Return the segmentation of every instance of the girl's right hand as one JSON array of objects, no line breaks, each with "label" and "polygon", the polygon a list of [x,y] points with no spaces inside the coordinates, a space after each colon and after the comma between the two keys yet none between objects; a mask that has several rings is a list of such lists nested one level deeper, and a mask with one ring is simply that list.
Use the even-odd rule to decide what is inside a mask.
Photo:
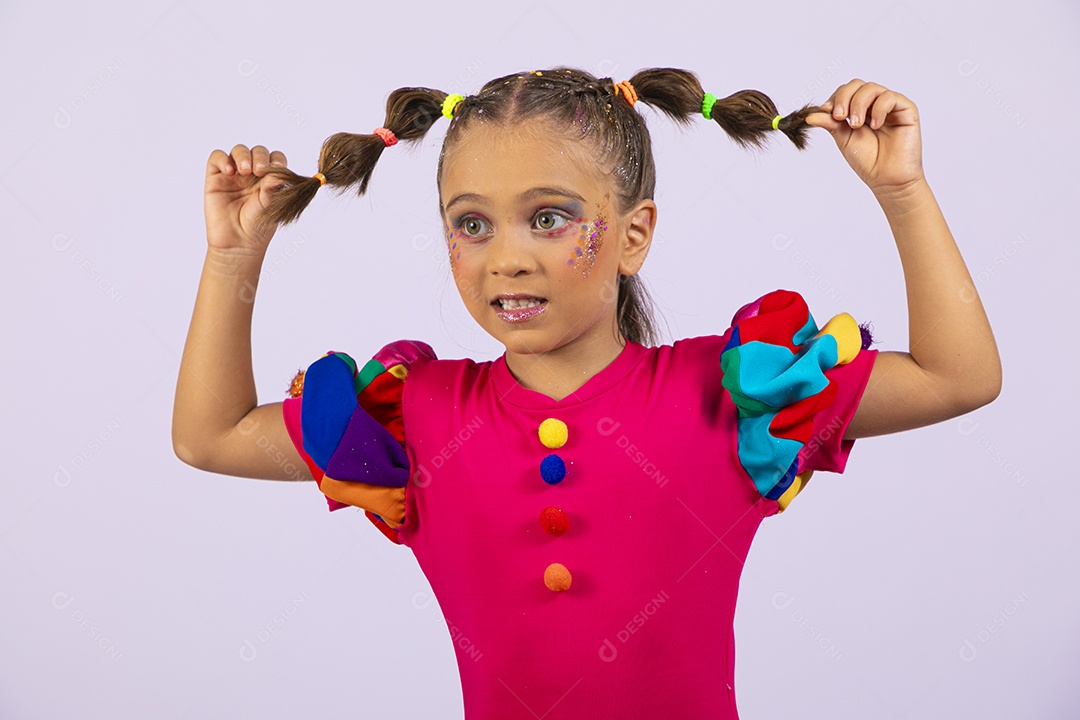
[{"label": "girl's right hand", "polygon": [[212,151],[207,164],[204,201],[208,243],[211,248],[227,251],[249,251],[264,252],[276,230],[276,225],[267,223],[261,215],[272,194],[285,182],[273,176],[265,177],[271,167],[287,167],[286,155],[279,151],[270,152],[265,146],[257,145],[250,149],[245,145],[237,144],[228,155],[220,149]]}]

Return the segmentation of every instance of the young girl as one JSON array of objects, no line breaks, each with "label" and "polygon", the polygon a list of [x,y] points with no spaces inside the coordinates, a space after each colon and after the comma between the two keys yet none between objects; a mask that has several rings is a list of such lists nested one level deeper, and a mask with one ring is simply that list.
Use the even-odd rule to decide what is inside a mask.
[{"label": "young girl", "polygon": [[[986,404],[1000,392],[1000,365],[993,337],[971,279],[922,172],[918,110],[905,96],[859,79],[840,86],[824,104],[781,117],[767,96],[748,90],[717,100],[688,71],[648,69],[621,83],[560,67],[498,78],[469,98],[422,88],[397,89],[388,99],[385,125],[369,135],[336,134],[325,142],[315,177],[289,172],[283,153],[240,145],[209,157],[206,186],[208,251],[178,383],[173,442],[181,460],[212,472],[273,479],[315,478],[332,507],[359,506],[388,538],[412,548],[446,616],[457,655],[467,718],[735,718],[733,621],[740,570],[761,519],[783,510],[816,470],[842,472],[854,439],[937,423]],[[650,139],[636,103],[647,103],[680,122],[711,118],[741,145],[759,145],[777,130],[802,147],[810,126],[829,130],[848,163],[875,194],[890,223],[906,275],[911,345],[907,353],[868,350],[869,335],[844,313],[819,328],[799,294],[777,290],[742,307],[719,333],[655,347],[651,313],[637,275],[647,255],[657,219]],[[330,352],[297,378],[286,402],[257,406],[250,357],[251,292],[276,225],[295,220],[322,184],[365,191],[377,158],[399,140],[419,140],[443,115],[451,119],[436,175],[452,274],[470,315],[507,349],[495,362],[438,359],[424,342],[399,340],[358,359]],[[718,301],[712,287],[702,301]]]}]

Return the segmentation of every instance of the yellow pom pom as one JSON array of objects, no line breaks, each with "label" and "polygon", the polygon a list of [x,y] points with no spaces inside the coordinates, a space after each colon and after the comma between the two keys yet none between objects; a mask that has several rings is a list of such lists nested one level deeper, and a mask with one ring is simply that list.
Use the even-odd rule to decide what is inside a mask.
[{"label": "yellow pom pom", "polygon": [[539,428],[539,436],[542,443],[545,447],[554,449],[562,447],[567,442],[568,436],[568,429],[565,423],[557,419],[549,418],[542,422]]},{"label": "yellow pom pom", "polygon": [[860,330],[854,318],[849,313],[841,313],[828,321],[818,334],[818,337],[825,335],[830,335],[836,340],[838,351],[838,358],[837,365],[844,365],[854,360],[862,345],[862,338]]},{"label": "yellow pom pom", "polygon": [[567,590],[571,585],[572,579],[569,570],[563,565],[559,563],[553,563],[546,568],[544,575],[544,581],[546,586],[551,590],[555,592],[559,592]]}]

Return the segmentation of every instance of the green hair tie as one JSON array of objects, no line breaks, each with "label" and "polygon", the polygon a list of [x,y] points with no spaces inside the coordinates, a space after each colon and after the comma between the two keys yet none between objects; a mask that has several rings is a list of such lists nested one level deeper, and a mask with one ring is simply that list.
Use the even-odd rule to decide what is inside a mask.
[{"label": "green hair tie", "polygon": [[778,115],[772,119],[772,130],[778,130],[779,123],[782,119],[782,115]]},{"label": "green hair tie", "polygon": [[705,119],[711,119],[712,109],[717,100],[716,96],[710,93],[705,93],[702,102],[702,113]]},{"label": "green hair tie", "polygon": [[447,119],[452,119],[454,110],[459,103],[465,99],[461,94],[449,94],[444,100],[442,106],[442,113]]}]

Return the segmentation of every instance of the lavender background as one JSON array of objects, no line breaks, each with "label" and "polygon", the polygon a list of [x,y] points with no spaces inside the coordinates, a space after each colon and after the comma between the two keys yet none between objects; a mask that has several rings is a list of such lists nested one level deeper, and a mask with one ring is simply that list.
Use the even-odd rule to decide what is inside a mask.
[{"label": "lavender background", "polygon": [[[406,10],[365,4],[161,2],[113,2],[7,3],[0,7],[0,50],[9,100],[0,120],[0,196],[6,261],[3,361],[6,464],[0,498],[0,718],[461,717],[460,692],[450,636],[410,551],[390,544],[353,510],[329,515],[314,485],[240,480],[192,470],[173,457],[169,435],[174,385],[205,246],[201,195],[206,158],[215,147],[261,143],[286,151],[293,167],[311,173],[322,139],[339,130],[367,131],[381,123],[384,98],[395,86],[426,85],[466,93],[505,73],[569,63],[621,80],[643,66],[693,68],[715,94],[753,86],[770,94],[784,112],[826,97],[851,77],[874,80],[910,96],[922,111],[925,170],[975,277],[995,329],[1006,371],[1002,398],[970,416],[900,435],[861,440],[844,476],[819,475],[788,512],[763,524],[744,573],[737,618],[737,697],[744,718],[1074,718],[1080,695],[1071,670],[1080,664],[1080,522],[1069,416],[1076,404],[1074,287],[1080,174],[1075,140],[1080,14],[1075,3],[871,2],[833,6],[783,1],[701,11],[683,0],[610,13],[574,3],[449,3]],[[646,109],[658,148],[660,231],[644,271],[673,338],[722,332],[735,308],[778,286],[802,291],[819,319],[843,310],[873,321],[882,348],[907,348],[903,278],[884,216],[822,130],[806,154],[778,141],[768,153],[744,153],[704,121],[685,133]],[[295,370],[333,346],[363,355],[396,338],[424,338],[443,357],[495,358],[502,349],[472,324],[450,280],[439,237],[433,171],[443,128],[437,128],[419,149],[387,152],[364,199],[321,194],[297,226],[278,232],[267,258],[252,331],[260,400],[278,400]]]}]

